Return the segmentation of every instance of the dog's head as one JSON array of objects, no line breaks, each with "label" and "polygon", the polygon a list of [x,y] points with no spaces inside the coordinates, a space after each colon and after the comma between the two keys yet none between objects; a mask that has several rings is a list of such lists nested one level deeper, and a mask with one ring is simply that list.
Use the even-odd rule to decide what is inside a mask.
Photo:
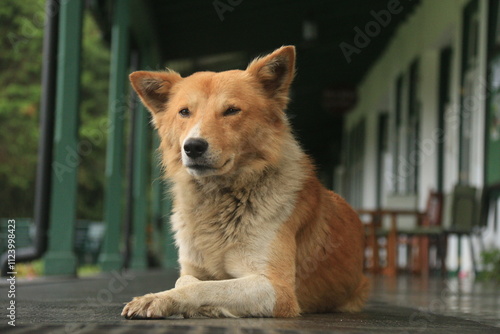
[{"label": "dog's head", "polygon": [[184,170],[196,178],[261,170],[278,162],[283,136],[290,132],[284,111],[288,102],[289,88],[294,76],[295,50],[294,46],[285,46],[264,57],[255,59],[244,71],[234,70],[216,73],[212,72],[197,72],[185,78],[174,72],[135,72],[130,75],[132,85],[144,104],[152,113],[153,123],[157,129],[161,140],[161,151],[168,175],[172,176]]}]

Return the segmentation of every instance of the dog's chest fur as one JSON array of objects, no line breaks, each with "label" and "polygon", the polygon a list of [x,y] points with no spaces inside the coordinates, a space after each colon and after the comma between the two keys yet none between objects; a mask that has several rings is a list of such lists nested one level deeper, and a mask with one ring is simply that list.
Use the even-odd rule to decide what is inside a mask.
[{"label": "dog's chest fur", "polygon": [[294,208],[298,192],[302,185],[302,175],[296,165],[287,165],[264,174],[258,179],[245,187],[235,188],[215,182],[201,184],[194,180],[185,185],[177,184],[173,188],[176,199],[172,221],[178,247],[181,266],[187,263],[206,272],[213,279],[224,279],[261,271],[266,264],[269,246],[274,240],[278,229],[290,216]]}]

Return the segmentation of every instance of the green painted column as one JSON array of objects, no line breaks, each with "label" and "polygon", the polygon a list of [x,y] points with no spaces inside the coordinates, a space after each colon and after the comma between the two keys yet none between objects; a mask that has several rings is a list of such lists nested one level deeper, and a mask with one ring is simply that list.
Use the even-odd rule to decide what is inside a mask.
[{"label": "green painted column", "polygon": [[130,267],[134,269],[142,270],[147,268],[147,239],[148,217],[148,212],[147,208],[148,200],[147,192],[149,180],[148,176],[150,147],[148,139],[150,130],[148,117],[149,114],[142,104],[138,104],[138,109],[133,120],[135,128],[134,149],[133,184],[133,223],[132,252]]},{"label": "green painted column", "polygon": [[[163,236],[163,220],[161,207],[163,183],[161,173],[161,169],[159,163],[158,154],[153,153],[151,161],[151,178],[152,182],[151,187],[151,221],[153,225],[153,229],[152,242],[153,242],[152,249],[155,255],[163,262],[164,247]],[[157,132],[155,130],[152,134],[152,152],[156,152],[159,145],[159,140]]]},{"label": "green painted column", "polygon": [[164,187],[162,203],[163,221],[163,236],[164,250],[163,267],[170,269],[178,269],[178,252],[175,243],[174,235],[171,228],[170,219],[172,207],[172,200],[170,197],[170,192],[165,190],[169,189],[167,184],[163,183]]},{"label": "green painted column", "polygon": [[[152,161],[153,168],[152,177],[153,182],[152,187],[152,216],[156,225],[160,225],[154,235],[154,241],[157,245],[156,248],[158,252],[161,252],[160,256],[162,260],[161,264],[163,268],[177,268],[178,258],[177,251],[170,223],[171,207],[171,199],[167,190],[168,185],[166,183],[163,179],[160,164],[159,154],[154,154]],[[158,134],[155,132],[153,135],[153,152],[157,152],[160,143]]]},{"label": "green painted column", "polygon": [[56,111],[54,147],[51,206],[50,211],[50,225],[48,235],[48,248],[44,258],[46,275],[76,275],[76,257],[74,253],[74,230],[76,218],[77,171],[80,161],[78,150],[78,140],[80,73],[81,40],[82,28],[83,0],[61,1],[59,28],[59,49],[57,73],[56,102]]},{"label": "green painted column", "polygon": [[101,256],[99,260],[101,268],[106,271],[121,269],[123,261],[120,251],[120,244],[122,233],[123,183],[124,177],[123,169],[124,153],[124,119],[127,111],[128,93],[128,82],[127,78],[128,72],[130,0],[114,0],[114,13],[111,38],[111,65],[109,99],[108,137],[105,175],[106,185],[104,216],[106,228]]}]

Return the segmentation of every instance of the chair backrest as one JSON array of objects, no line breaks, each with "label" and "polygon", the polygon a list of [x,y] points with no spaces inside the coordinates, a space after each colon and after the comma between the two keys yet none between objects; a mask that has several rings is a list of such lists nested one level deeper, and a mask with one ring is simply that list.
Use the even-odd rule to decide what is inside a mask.
[{"label": "chair backrest", "polygon": [[443,208],[443,194],[439,192],[434,191],[430,191],[428,199],[427,204],[426,210],[424,218],[421,223],[422,226],[442,226]]},{"label": "chair backrest", "polygon": [[[387,197],[386,204],[387,209],[392,210],[418,210],[418,199],[416,195],[395,195]],[[416,216],[410,215],[399,215],[398,218],[398,228],[405,230],[414,229],[419,223]],[[390,222],[391,218],[390,215],[385,215],[383,220],[383,224],[384,228],[390,228],[391,224]]]},{"label": "chair backrest", "polygon": [[473,227],[478,224],[478,207],[477,188],[473,187],[473,186],[457,184],[454,188],[452,198],[452,213],[451,230],[456,232],[467,233],[472,232]]}]

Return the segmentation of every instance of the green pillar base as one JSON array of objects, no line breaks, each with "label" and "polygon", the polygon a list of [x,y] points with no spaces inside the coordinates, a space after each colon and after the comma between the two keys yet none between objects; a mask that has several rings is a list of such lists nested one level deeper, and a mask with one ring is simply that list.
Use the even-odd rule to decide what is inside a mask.
[{"label": "green pillar base", "polygon": [[133,256],[131,260],[130,267],[131,269],[138,270],[144,270],[148,268],[147,258],[146,256],[142,257],[137,256]]},{"label": "green pillar base", "polygon": [[178,270],[179,268],[179,264],[176,258],[176,257],[171,254],[169,254],[169,256],[165,258],[162,262],[162,267],[168,269],[174,269]]},{"label": "green pillar base", "polygon": [[162,264],[164,268],[171,269],[179,269],[178,258],[178,252],[174,239],[174,234],[171,230],[170,224],[168,222],[164,224],[164,253]]},{"label": "green pillar base", "polygon": [[122,266],[122,262],[123,260],[120,254],[106,253],[108,254],[102,254],[99,259],[99,265],[103,271],[121,270]]},{"label": "green pillar base", "polygon": [[44,275],[76,275],[77,261],[76,257],[74,254],[66,252],[50,251],[44,256]]}]

